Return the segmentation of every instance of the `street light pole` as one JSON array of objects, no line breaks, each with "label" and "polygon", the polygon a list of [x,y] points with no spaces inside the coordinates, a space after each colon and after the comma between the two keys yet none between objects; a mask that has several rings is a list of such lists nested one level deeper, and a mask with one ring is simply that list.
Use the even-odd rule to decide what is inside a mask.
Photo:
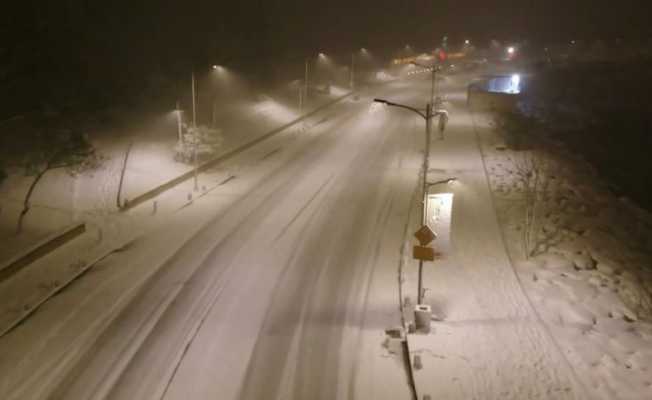
[{"label": "street light pole", "polygon": [[354,90],[355,90],[355,70],[356,66],[355,61],[355,54],[353,54],[352,57],[351,77],[351,89]]},{"label": "street light pole", "polygon": [[[426,105],[426,126],[425,151],[423,165],[422,188],[422,195],[423,193],[421,212],[421,217],[422,225],[426,225],[426,211],[428,188],[427,180],[429,168],[429,160],[431,136],[433,113],[433,105],[431,103]],[[423,260],[419,260],[418,279],[418,304],[422,304],[424,295],[422,283],[423,281],[422,277],[423,273]]]},{"label": "street light pole", "polygon": [[193,142],[193,153],[194,175],[194,190],[198,191],[199,187],[198,182],[198,168],[197,161],[198,163],[197,150],[198,141],[197,134],[196,111],[196,84],[194,70],[192,72],[192,94],[193,116],[193,131],[194,135]]},{"label": "street light pole", "polygon": [[193,69],[191,76],[192,92],[192,96],[193,116],[193,127],[196,127],[196,87],[194,70]]},{"label": "street light pole", "polygon": [[[374,101],[389,106],[407,109],[415,113],[424,118],[426,123],[425,138],[425,145],[423,165],[422,185],[422,197],[421,218],[422,224],[426,225],[426,210],[428,189],[429,185],[427,180],[429,168],[429,159],[432,125],[432,121],[439,113],[434,110],[433,104],[427,104],[425,113],[421,110],[408,106],[391,102],[381,99],[374,99]],[[419,260],[418,281],[418,295],[417,293],[418,304],[422,304],[423,298],[422,275],[423,277],[423,261]]]},{"label": "street light pole", "polygon": [[305,61],[305,78],[304,82],[305,88],[305,95],[303,96],[304,102],[307,102],[308,97],[309,83],[308,85],[309,73],[309,61],[307,58]]},{"label": "street light pole", "polygon": [[178,133],[178,141],[180,145],[183,141],[182,128],[182,118],[180,106],[180,102],[178,101],[177,101],[176,106],[177,123]]},{"label": "street light pole", "polygon": [[411,64],[422,68],[429,69],[430,69],[432,73],[431,86],[431,100],[430,104],[434,107],[435,105],[436,83],[437,66],[435,65],[431,66],[427,66],[420,64],[416,62],[412,62]]}]

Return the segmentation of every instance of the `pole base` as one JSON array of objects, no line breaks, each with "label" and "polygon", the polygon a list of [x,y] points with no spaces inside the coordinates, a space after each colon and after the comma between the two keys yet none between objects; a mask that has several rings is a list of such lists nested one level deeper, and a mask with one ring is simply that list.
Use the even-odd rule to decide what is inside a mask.
[{"label": "pole base", "polygon": [[430,333],[430,325],[432,317],[431,305],[420,304],[415,307],[415,325],[417,332],[426,333]]}]

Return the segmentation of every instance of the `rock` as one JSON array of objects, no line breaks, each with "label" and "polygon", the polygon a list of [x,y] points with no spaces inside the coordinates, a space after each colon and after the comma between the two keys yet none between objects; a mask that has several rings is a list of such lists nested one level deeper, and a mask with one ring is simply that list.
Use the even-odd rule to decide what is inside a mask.
[{"label": "rock", "polygon": [[597,287],[601,286],[602,281],[599,277],[595,276],[593,276],[588,279],[588,283]]},{"label": "rock", "polygon": [[599,262],[596,267],[597,270],[602,273],[606,275],[614,275],[616,270],[610,265],[603,262]]},{"label": "rock", "polygon": [[543,262],[543,266],[548,269],[573,269],[573,263],[561,254],[549,253],[551,254],[545,254],[538,257]]},{"label": "rock", "polygon": [[583,254],[576,254],[572,259],[574,266],[576,270],[592,270],[596,268],[596,261],[591,257],[587,254],[581,253]]},{"label": "rock", "polygon": [[626,322],[634,322],[638,320],[637,314],[628,309],[625,309],[623,313],[623,317]]}]

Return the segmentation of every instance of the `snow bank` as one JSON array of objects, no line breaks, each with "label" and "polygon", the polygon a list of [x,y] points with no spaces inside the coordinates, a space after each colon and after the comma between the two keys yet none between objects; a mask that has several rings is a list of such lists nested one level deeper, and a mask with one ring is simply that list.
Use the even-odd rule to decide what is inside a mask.
[{"label": "snow bank", "polygon": [[652,397],[652,229],[649,214],[612,194],[591,166],[562,148],[555,152],[553,179],[540,209],[542,220],[537,228],[535,256],[526,261],[521,247],[524,215],[524,201],[523,190],[516,176],[514,159],[520,155],[506,146],[500,135],[492,130],[486,116],[476,116],[476,123],[480,127],[483,149],[501,223],[520,277],[531,299],[587,388],[595,399],[646,399]]}]

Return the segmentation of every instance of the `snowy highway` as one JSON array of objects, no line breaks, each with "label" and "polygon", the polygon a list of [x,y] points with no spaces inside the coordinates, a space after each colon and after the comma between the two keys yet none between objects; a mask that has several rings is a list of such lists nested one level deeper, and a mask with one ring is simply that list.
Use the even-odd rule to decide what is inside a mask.
[{"label": "snowy highway", "polygon": [[[423,120],[412,113],[389,109],[370,102],[375,96],[419,106],[426,102],[430,87],[426,75],[365,90],[358,101],[346,100],[321,114],[305,132],[292,132],[241,155],[238,178],[213,190],[147,236],[105,260],[0,342],[1,399],[64,399],[69,400],[148,399],[411,399],[414,395],[403,355],[384,348],[385,329],[401,325],[398,268],[413,226],[407,226],[410,213],[416,213],[416,194],[423,147]],[[451,100],[451,121],[447,139],[433,144],[431,180],[444,179],[455,173],[462,183],[455,190],[452,242],[456,257],[429,271],[431,282],[426,281],[435,310],[446,314],[446,321],[434,324],[434,335],[411,339],[424,354],[424,369],[416,372],[417,392],[448,399],[582,399],[582,390],[547,330],[538,319],[518,283],[502,244],[470,116],[463,105],[464,79],[452,77],[441,86]]]}]

